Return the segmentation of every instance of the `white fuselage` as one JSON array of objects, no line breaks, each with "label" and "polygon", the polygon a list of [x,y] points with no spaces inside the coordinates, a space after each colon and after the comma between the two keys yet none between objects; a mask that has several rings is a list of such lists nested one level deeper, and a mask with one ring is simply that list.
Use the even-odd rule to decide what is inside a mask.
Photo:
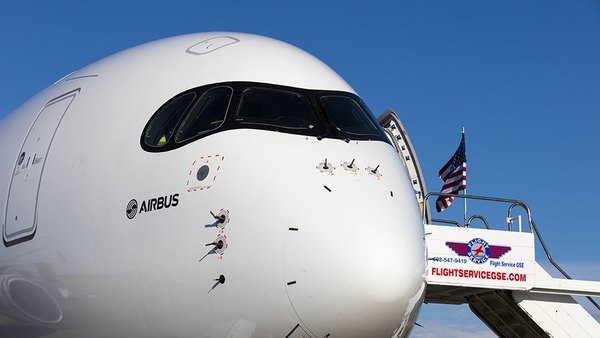
[{"label": "white fuselage", "polygon": [[[335,139],[248,128],[222,130],[167,152],[149,152],[140,147],[140,138],[145,125],[158,108],[177,93],[202,85],[239,80],[315,89],[352,92],[351,88],[324,65],[288,45],[270,39],[244,34],[205,33],[173,38],[128,50],[78,71],[40,93],[0,123],[0,178],[4,244],[0,247],[0,334],[41,330],[50,335],[71,337],[284,337],[292,331],[291,337],[389,337],[410,332],[424,295],[425,250],[422,220],[408,176],[392,145],[381,141]],[[190,46],[224,35],[234,35],[236,42],[200,55],[185,51]],[[58,121],[40,118],[66,95],[68,99]],[[48,129],[48,146],[36,144],[32,134]],[[211,214],[227,214],[227,221],[221,224]],[[32,160],[26,147],[37,147]],[[355,172],[343,166],[354,160]],[[20,223],[29,213],[32,222]],[[22,152],[26,158],[18,164]]]}]

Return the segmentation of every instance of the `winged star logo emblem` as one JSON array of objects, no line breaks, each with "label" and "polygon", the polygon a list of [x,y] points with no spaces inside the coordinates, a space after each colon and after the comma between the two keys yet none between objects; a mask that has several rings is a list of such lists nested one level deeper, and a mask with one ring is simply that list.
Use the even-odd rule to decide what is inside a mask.
[{"label": "winged star logo emblem", "polygon": [[508,246],[502,246],[490,245],[484,240],[480,238],[474,238],[467,243],[451,242],[444,243],[459,256],[468,256],[473,263],[482,264],[489,259],[487,258],[498,259],[512,249]]}]

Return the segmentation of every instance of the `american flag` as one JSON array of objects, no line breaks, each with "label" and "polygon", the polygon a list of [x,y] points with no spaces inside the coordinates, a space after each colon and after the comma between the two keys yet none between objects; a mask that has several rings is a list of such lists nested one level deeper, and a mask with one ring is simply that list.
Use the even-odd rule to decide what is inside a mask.
[{"label": "american flag", "polygon": [[[464,134],[463,132],[460,144],[458,148],[452,157],[439,172],[438,175],[444,182],[441,193],[456,194],[460,191],[466,189],[466,151]],[[441,212],[450,206],[455,198],[447,196],[438,196],[436,203],[436,211]]]}]

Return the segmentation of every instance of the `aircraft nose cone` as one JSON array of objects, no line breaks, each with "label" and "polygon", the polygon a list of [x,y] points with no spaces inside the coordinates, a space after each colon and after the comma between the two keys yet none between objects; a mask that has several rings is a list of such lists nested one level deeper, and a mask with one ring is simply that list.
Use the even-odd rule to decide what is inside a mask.
[{"label": "aircraft nose cone", "polygon": [[418,212],[411,206],[397,206],[393,209],[374,213],[365,206],[345,209],[343,213],[325,212],[319,223],[308,226],[299,226],[297,230],[288,231],[284,253],[284,275],[286,279],[288,295],[294,309],[304,327],[319,338],[329,334],[333,337],[390,337],[411,326],[414,321],[424,293],[425,253],[422,226]]}]

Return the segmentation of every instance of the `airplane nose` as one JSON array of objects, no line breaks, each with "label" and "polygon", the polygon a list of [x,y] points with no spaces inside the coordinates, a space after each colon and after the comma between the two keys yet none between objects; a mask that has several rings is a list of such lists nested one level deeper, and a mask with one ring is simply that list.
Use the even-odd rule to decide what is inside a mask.
[{"label": "airplane nose", "polygon": [[284,249],[284,275],[286,280],[288,296],[302,326],[318,337],[390,337],[407,332],[414,322],[424,294],[425,253],[422,222],[414,198],[410,193],[392,198],[388,193],[389,201],[385,200],[376,204],[352,195],[342,194],[336,198],[335,205],[317,200],[307,202],[305,212],[296,219],[297,227],[289,228]]}]

